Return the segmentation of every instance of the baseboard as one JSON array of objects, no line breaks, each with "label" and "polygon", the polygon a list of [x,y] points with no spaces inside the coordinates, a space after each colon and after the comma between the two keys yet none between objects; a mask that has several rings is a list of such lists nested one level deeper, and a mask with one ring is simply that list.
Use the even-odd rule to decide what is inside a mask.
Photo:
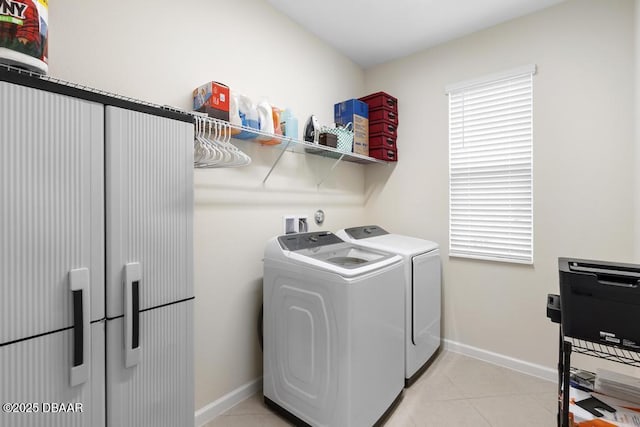
[{"label": "baseboard", "polygon": [[557,370],[500,354],[489,351],[446,339],[444,339],[444,349],[453,352],[478,359],[490,363],[553,382],[557,382]]},{"label": "baseboard", "polygon": [[230,409],[234,406],[248,398],[262,389],[262,378],[259,378],[242,386],[201,408],[195,412],[195,427],[201,427],[215,418],[222,413]]}]

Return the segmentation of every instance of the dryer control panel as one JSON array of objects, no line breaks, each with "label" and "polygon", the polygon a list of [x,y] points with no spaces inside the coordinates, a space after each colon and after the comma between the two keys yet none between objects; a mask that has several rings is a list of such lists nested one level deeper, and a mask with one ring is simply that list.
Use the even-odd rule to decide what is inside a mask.
[{"label": "dryer control panel", "polygon": [[349,228],[345,229],[345,232],[352,238],[357,240],[389,234],[387,231],[376,225],[367,225],[369,226],[364,226]]}]

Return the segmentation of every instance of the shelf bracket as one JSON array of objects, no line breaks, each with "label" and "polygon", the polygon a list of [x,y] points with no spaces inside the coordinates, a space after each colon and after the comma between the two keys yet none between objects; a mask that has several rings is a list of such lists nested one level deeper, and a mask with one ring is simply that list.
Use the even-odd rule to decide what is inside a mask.
[{"label": "shelf bracket", "polygon": [[320,186],[333,171],[340,162],[344,158],[345,154],[346,153],[342,153],[338,159],[337,159],[329,170],[318,183],[317,186],[317,187],[321,187]]},{"label": "shelf bracket", "polygon": [[274,169],[279,162],[282,157],[284,153],[287,149],[292,140],[292,139],[289,138],[285,146],[281,151],[277,158],[271,167],[269,171],[263,180],[263,184],[265,184]]}]

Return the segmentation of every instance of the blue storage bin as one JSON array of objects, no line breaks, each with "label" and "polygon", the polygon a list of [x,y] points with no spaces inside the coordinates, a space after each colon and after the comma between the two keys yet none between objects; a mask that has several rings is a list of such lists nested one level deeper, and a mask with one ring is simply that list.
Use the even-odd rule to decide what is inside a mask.
[{"label": "blue storage bin", "polygon": [[348,123],[355,123],[354,116],[355,114],[368,120],[369,114],[369,109],[368,104],[357,99],[351,99],[334,105],[334,121],[338,124],[346,125]]}]

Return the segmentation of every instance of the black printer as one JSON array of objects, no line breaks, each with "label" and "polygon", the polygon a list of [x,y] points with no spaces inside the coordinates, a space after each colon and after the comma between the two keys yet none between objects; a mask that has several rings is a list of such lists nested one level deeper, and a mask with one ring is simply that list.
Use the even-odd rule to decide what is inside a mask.
[{"label": "black printer", "polygon": [[640,351],[640,265],[565,258],[559,258],[560,298],[562,332],[565,337],[570,337],[635,351]]}]

